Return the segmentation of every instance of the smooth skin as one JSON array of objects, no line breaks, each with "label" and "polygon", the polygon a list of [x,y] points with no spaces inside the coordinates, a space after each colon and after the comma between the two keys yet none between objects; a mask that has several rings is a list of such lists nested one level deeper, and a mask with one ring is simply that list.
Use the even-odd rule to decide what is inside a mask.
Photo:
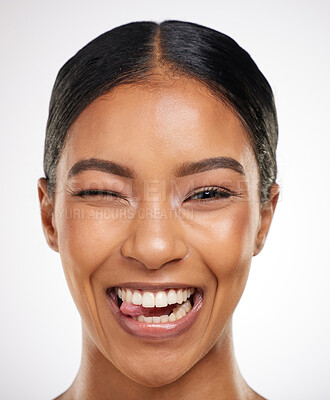
[{"label": "smooth skin", "polygon": [[[97,99],[83,111],[71,127],[58,166],[55,199],[48,198],[45,178],[39,178],[38,186],[43,228],[49,246],[60,254],[68,285],[82,319],[83,345],[81,366],[73,385],[57,399],[81,400],[86,399],[107,400],[166,399],[179,398],[183,400],[218,399],[263,399],[246,384],[240,373],[234,355],[232,339],[232,316],[245,287],[252,257],[260,252],[266,239],[278,198],[278,186],[274,183],[268,204],[260,205],[258,167],[246,132],[239,119],[223,102],[216,98],[201,84],[191,79],[181,77],[161,80],[151,85],[123,85]],[[159,284],[171,282],[199,288],[203,291],[203,304],[196,321],[188,331],[179,336],[166,340],[140,339],[122,329],[109,308],[105,292],[108,287],[122,286],[126,282]],[[88,169],[68,178],[68,174],[74,163],[91,158],[115,162],[132,170],[134,177],[123,177],[100,170]],[[218,168],[177,176],[178,168],[184,164],[216,157],[230,157],[242,165],[244,173],[228,168]],[[78,196],[77,191],[96,189],[104,193]],[[221,194],[210,198],[205,192],[211,188],[220,188]]]}]

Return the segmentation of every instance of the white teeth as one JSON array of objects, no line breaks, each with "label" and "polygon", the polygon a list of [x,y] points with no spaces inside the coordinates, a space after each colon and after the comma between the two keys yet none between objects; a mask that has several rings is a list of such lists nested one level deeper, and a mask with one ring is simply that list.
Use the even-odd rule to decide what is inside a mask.
[{"label": "white teeth", "polygon": [[177,303],[177,298],[176,291],[172,289],[170,290],[169,291],[167,295],[168,300],[168,304],[171,305]]},{"label": "white teeth", "polygon": [[160,317],[160,321],[161,323],[165,323],[168,322],[169,318],[168,315],[164,315]]},{"label": "white teeth", "polygon": [[192,308],[191,304],[189,300],[188,300],[181,305],[176,307],[170,315],[171,316],[165,315],[164,315],[156,317],[146,317],[142,315],[133,318],[139,322],[142,322],[150,324],[155,324],[171,322],[177,321],[187,315]]},{"label": "white teeth", "polygon": [[134,291],[132,298],[132,303],[135,305],[141,305],[142,303],[142,294],[140,292]]},{"label": "white teeth", "polygon": [[157,292],[155,298],[156,307],[166,307],[168,304],[166,293],[163,291],[159,291],[161,292]]},{"label": "white teeth", "polygon": [[142,303],[143,307],[147,308],[151,308],[155,307],[155,297],[153,293],[151,292],[144,292],[142,298]]},{"label": "white teeth", "polygon": [[126,302],[128,303],[132,303],[132,293],[128,288],[126,291]]},{"label": "white teeth", "polygon": [[169,317],[169,322],[174,322],[176,319],[176,315],[173,313],[171,313]]},{"label": "white teeth", "polygon": [[182,307],[185,311],[187,314],[191,309],[192,307],[190,301],[186,301],[182,306]]},{"label": "white teeth", "polygon": [[181,289],[171,289],[167,291],[160,291],[155,293],[153,292],[133,291],[130,289],[116,288],[115,291],[117,295],[122,301],[126,301],[128,303],[132,303],[135,305],[142,305],[143,307],[150,308],[155,307],[162,308],[168,305],[179,304],[185,303],[188,298],[195,292],[195,288]]},{"label": "white teeth", "polygon": [[177,302],[178,304],[182,304],[183,302],[183,293],[181,289],[180,288],[177,292]]}]

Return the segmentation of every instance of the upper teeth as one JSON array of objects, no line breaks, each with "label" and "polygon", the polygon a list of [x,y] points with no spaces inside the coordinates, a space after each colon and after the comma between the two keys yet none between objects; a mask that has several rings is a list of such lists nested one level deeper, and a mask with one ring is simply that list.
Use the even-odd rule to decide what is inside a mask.
[{"label": "upper teeth", "polygon": [[172,289],[164,291],[155,292],[135,290],[133,291],[129,289],[117,288],[117,294],[120,299],[127,302],[136,305],[141,305],[146,308],[157,307],[165,307],[168,305],[174,304],[176,303],[181,304],[187,300],[194,292],[195,290],[194,288],[180,289]]}]

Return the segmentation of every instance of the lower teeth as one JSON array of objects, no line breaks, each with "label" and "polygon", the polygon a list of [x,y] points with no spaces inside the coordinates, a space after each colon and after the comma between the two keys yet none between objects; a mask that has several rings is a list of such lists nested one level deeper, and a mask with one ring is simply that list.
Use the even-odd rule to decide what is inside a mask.
[{"label": "lower teeth", "polygon": [[131,317],[134,319],[140,322],[149,323],[149,324],[173,322],[178,320],[185,316],[188,312],[189,313],[192,308],[192,306],[189,299],[182,304],[176,307],[170,315],[164,315],[156,317],[146,317],[142,315],[141,315],[137,317]]}]

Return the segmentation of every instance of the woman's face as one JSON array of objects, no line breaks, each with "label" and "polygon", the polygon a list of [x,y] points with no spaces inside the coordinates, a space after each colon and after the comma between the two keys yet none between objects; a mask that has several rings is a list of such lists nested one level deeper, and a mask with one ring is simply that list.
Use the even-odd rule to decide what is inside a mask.
[{"label": "woman's face", "polygon": [[[57,185],[52,223],[53,232],[47,231],[53,248],[59,251],[70,290],[83,320],[85,335],[118,370],[135,381],[149,386],[160,386],[175,380],[191,368],[217,343],[228,335],[232,315],[245,287],[252,256],[260,250],[270,223],[264,224],[258,196],[258,168],[245,132],[237,116],[199,84],[182,77],[167,84],[148,86],[124,85],[99,98],[84,110],[72,126],[57,169]],[[188,301],[194,308],[180,319],[172,320],[185,313],[176,313],[181,303],[179,288],[184,292],[188,287],[195,290]],[[125,292],[126,300],[117,298],[118,288]],[[153,299],[160,307],[151,307]]]}]

